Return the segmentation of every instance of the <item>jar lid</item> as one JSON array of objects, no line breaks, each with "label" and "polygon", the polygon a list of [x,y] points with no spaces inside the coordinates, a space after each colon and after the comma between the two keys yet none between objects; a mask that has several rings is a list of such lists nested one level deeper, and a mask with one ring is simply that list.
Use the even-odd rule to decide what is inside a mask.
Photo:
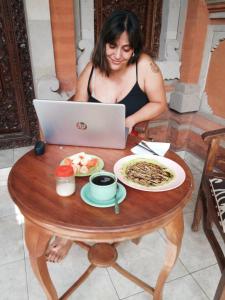
[{"label": "jar lid", "polygon": [[63,166],[59,166],[56,168],[55,175],[58,177],[66,177],[73,176],[74,174],[73,167],[69,165],[61,165]]}]

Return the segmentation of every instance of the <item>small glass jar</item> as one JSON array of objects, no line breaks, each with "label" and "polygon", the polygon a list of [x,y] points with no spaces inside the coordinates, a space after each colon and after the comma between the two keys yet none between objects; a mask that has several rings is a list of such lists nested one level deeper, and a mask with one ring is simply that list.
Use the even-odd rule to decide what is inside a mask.
[{"label": "small glass jar", "polygon": [[66,165],[68,166],[58,166],[56,169],[55,175],[56,177],[56,191],[58,195],[63,196],[65,197],[70,196],[75,192],[76,187],[75,183],[75,179],[74,172],[72,166]]}]

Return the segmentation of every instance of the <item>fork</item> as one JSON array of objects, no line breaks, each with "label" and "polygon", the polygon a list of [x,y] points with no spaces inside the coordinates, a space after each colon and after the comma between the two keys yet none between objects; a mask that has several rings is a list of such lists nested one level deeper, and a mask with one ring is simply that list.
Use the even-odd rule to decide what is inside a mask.
[{"label": "fork", "polygon": [[158,154],[153,150],[143,141],[141,141],[138,145],[149,151],[155,155],[159,156],[159,154]]}]

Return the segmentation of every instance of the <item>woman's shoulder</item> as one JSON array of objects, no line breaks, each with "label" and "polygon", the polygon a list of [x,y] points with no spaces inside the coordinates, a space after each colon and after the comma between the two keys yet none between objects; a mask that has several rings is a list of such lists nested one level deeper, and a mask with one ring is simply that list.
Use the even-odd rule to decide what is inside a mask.
[{"label": "woman's shoulder", "polygon": [[148,54],[144,53],[142,53],[139,58],[138,63],[138,67],[140,71],[141,72],[146,73],[144,72],[151,73],[160,73],[160,69],[159,68],[155,62]]},{"label": "woman's shoulder", "polygon": [[87,101],[88,97],[87,86],[88,86],[88,82],[90,75],[92,67],[92,63],[90,61],[84,68],[79,76],[77,84],[76,91],[75,100],[83,101]]},{"label": "woman's shoulder", "polygon": [[89,61],[83,70],[81,74],[88,74],[89,72],[89,75],[93,67],[93,65],[91,61],[90,62]]},{"label": "woman's shoulder", "polygon": [[79,77],[79,82],[84,82],[88,81],[89,78],[91,73],[92,67],[93,67],[92,62],[89,62],[84,68],[80,74]]}]

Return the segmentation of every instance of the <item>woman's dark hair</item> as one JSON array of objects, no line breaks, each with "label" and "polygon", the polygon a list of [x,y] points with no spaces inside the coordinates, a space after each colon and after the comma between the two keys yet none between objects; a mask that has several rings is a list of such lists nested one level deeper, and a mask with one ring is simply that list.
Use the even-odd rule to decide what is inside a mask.
[{"label": "woman's dark hair", "polygon": [[121,34],[125,31],[127,32],[129,41],[130,47],[134,49],[134,54],[127,63],[130,64],[135,63],[138,59],[142,51],[143,46],[141,34],[140,25],[137,16],[133,12],[126,10],[117,10],[112,13],[106,20],[102,28],[92,56],[92,62],[94,66],[99,68],[101,72],[102,72],[109,76],[110,70],[107,60],[106,55],[106,43],[114,44]]}]

